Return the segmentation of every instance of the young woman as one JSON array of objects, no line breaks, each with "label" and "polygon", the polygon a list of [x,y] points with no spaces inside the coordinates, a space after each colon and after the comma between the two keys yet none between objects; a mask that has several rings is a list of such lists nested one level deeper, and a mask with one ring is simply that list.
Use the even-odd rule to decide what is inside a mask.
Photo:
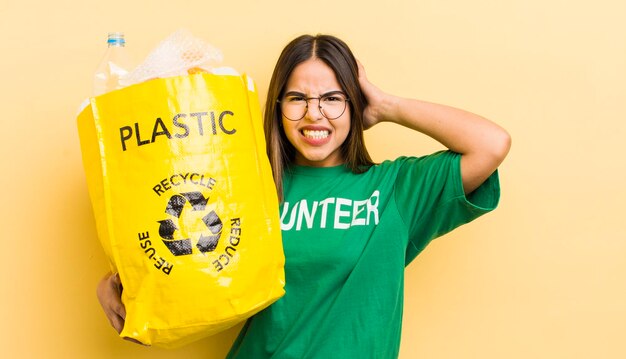
[{"label": "young woman", "polygon": [[[286,295],[248,321],[228,354],[228,358],[397,358],[400,343],[403,300],[404,267],[414,259],[431,240],[495,208],[499,198],[499,184],[496,169],[508,153],[511,139],[505,130],[480,116],[446,106],[397,97],[383,92],[369,82],[364,71],[344,42],[332,36],[300,36],[286,46],[279,59],[270,83],[265,110],[265,128],[268,154],[281,203],[281,223],[285,255]],[[420,132],[442,143],[448,150],[421,157],[404,157],[378,164],[373,163],[364,145],[363,130],[382,122],[393,122]],[[117,331],[123,327],[124,310],[117,289],[120,285],[118,276],[107,276],[99,284],[98,295],[105,312]]]}]

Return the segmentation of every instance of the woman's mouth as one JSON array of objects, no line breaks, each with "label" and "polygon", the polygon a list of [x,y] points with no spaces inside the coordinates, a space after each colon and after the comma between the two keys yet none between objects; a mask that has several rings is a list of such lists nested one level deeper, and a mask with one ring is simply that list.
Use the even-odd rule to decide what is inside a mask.
[{"label": "woman's mouth", "polygon": [[315,140],[322,140],[328,137],[329,135],[329,131],[327,130],[306,130],[306,129],[301,131],[301,132],[305,138]]}]

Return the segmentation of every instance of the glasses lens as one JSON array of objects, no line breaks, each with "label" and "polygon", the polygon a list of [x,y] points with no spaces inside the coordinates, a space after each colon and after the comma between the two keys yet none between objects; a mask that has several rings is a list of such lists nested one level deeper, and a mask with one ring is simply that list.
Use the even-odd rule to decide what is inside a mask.
[{"label": "glasses lens", "polygon": [[283,114],[286,118],[290,120],[295,121],[299,120],[304,117],[307,109],[307,101],[305,97],[301,96],[295,96],[291,95],[285,97],[281,102],[281,109]]},{"label": "glasses lens", "polygon": [[331,94],[321,97],[320,101],[320,105],[322,113],[326,118],[331,120],[336,119],[344,113],[346,105],[346,99],[343,95],[336,93],[338,94]]}]

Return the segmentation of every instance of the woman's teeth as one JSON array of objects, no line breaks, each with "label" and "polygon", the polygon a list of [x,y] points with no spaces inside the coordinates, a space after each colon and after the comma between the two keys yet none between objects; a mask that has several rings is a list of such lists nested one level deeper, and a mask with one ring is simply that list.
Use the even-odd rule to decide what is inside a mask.
[{"label": "woman's teeth", "polygon": [[329,131],[325,130],[303,130],[302,132],[305,137],[313,139],[323,139],[329,136]]}]

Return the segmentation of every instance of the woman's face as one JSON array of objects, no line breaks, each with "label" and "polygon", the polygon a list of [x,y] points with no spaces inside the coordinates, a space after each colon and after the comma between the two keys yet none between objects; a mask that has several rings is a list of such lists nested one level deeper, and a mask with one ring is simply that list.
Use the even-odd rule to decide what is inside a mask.
[{"label": "woman's face", "polygon": [[[328,167],[343,164],[344,160],[341,154],[340,147],[346,139],[350,130],[350,106],[346,103],[345,111],[338,118],[330,120],[323,116],[319,108],[319,103],[317,99],[310,99],[305,115],[300,120],[292,121],[283,116],[282,123],[286,136],[296,150],[295,163],[299,165],[318,167]],[[334,92],[343,92],[332,69],[319,59],[309,59],[295,67],[287,81],[282,101],[291,96],[299,96],[305,98],[316,98]],[[331,97],[330,101],[335,101]]]}]

